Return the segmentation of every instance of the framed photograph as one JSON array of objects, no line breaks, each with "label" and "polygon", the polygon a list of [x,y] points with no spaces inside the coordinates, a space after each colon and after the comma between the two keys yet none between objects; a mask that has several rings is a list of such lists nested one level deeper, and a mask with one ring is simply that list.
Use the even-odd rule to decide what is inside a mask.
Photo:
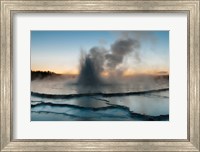
[{"label": "framed photograph", "polygon": [[200,151],[199,120],[199,54],[199,8],[199,0],[167,1],[162,0],[138,1],[133,0],[123,1],[39,1],[12,1],[1,0],[1,101],[0,117],[1,130],[0,146],[1,151]]},{"label": "framed photograph", "polygon": [[[169,120],[169,31],[31,31],[31,121],[121,121],[125,120],[140,121],[162,121]],[[156,55],[150,51],[150,47],[154,47]]]}]

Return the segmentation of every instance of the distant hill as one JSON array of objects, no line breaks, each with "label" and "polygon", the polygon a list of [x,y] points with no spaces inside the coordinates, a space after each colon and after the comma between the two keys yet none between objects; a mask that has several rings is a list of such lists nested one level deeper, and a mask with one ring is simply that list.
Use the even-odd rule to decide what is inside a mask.
[{"label": "distant hill", "polygon": [[34,80],[38,79],[53,78],[60,76],[60,74],[57,74],[53,72],[49,71],[31,71],[31,81]]}]

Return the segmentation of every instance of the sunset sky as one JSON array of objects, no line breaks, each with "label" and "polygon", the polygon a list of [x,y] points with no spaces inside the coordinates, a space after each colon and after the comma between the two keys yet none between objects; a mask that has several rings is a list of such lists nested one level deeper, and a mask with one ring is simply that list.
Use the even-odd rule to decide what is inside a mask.
[{"label": "sunset sky", "polygon": [[[141,44],[137,51],[138,53],[136,59],[135,54],[130,54],[125,57],[123,61],[119,66],[124,69],[124,75],[129,75],[142,73],[149,74],[168,73],[169,69],[169,31],[31,31],[31,70],[50,71],[55,72],[61,74],[79,74],[79,64],[80,59],[81,51],[88,52],[92,47],[96,46],[104,48],[109,51],[113,43],[118,39],[124,39],[129,38],[137,40]],[[105,70],[104,73],[109,72]]]}]

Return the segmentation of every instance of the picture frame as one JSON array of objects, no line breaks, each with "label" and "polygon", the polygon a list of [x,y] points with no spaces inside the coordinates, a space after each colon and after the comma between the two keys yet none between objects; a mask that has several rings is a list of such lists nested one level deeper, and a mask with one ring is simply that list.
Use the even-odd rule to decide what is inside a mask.
[{"label": "picture frame", "polygon": [[[1,126],[0,131],[1,136],[0,141],[0,147],[1,151],[200,151],[200,127],[199,125],[200,121],[199,117],[200,113],[199,104],[199,76],[200,72],[199,61],[199,14],[199,6],[200,0],[184,0],[180,1],[176,0],[167,1],[163,0],[155,1],[156,0],[144,1],[131,0],[123,1],[113,1],[109,0],[105,1],[98,1],[94,0],[90,1],[44,1],[40,0],[32,1],[26,0],[28,1],[13,0],[9,1],[5,0],[1,0],[1,77],[1,105],[0,112],[1,116],[0,121]],[[88,12],[86,13],[94,12],[98,13],[105,12],[132,12],[143,13],[147,12],[156,13],[165,13],[182,12],[187,13],[188,29],[188,35],[187,39],[188,43],[188,78],[187,82],[188,88],[188,136],[187,140],[151,139],[145,140],[147,139],[106,139],[83,139],[79,140],[73,139],[64,140],[48,139],[43,140],[41,139],[17,140],[12,138],[13,132],[13,78],[14,76],[12,72],[13,68],[13,39],[12,35],[13,15],[20,12],[27,13],[39,13],[46,12],[44,13],[69,12]]]}]

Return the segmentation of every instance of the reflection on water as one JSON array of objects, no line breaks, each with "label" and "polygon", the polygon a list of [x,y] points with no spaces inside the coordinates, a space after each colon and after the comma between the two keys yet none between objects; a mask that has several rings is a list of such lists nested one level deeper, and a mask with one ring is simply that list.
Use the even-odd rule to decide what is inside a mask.
[{"label": "reflection on water", "polygon": [[[151,94],[149,95],[131,95],[119,97],[105,97],[97,96],[87,97],[83,97],[68,99],[44,99],[37,97],[33,97],[33,95],[31,99],[33,105],[36,101],[40,102],[53,103],[62,105],[63,104],[78,105],[76,106],[91,107],[95,108],[102,107],[106,107],[112,105],[119,105],[123,106],[128,107],[131,112],[137,113],[154,116],[165,115],[169,114],[169,98],[160,96],[151,96]],[[169,91],[163,91],[162,94],[165,94]]]},{"label": "reflection on water", "polygon": [[169,99],[167,98],[151,96],[152,95],[146,96],[140,96],[132,95],[134,96],[119,97],[121,98],[115,97],[109,98],[110,103],[114,104],[121,105],[129,107],[130,111],[137,113],[154,116],[163,115],[169,114]]},{"label": "reflection on water", "polygon": [[[38,120],[46,121],[81,120],[104,120],[102,121],[109,120],[150,120],[169,120],[169,91],[155,91],[147,93],[123,95],[117,93],[136,92],[144,91],[142,87],[138,88],[132,84],[126,85],[110,85],[86,87],[82,86],[77,86],[76,84],[67,82],[67,83],[62,80],[58,80],[60,81],[50,82],[38,81],[32,82],[31,87],[32,92],[36,92],[36,95],[32,93],[31,100],[32,109],[31,117],[32,121],[40,121]],[[164,88],[168,87],[165,83],[163,86],[157,85],[153,86],[153,89]],[[86,93],[90,95],[77,96],[77,95]],[[110,96],[106,96],[107,92],[112,94]],[[102,93],[99,95],[93,94],[95,93]],[[49,97],[44,94],[52,95]]]},{"label": "reflection on water", "polygon": [[124,82],[112,83],[108,82],[102,85],[92,86],[85,86],[77,85],[76,80],[72,79],[62,80],[64,79],[59,79],[55,81],[49,80],[36,80],[31,82],[31,91],[36,92],[44,93],[49,94],[68,94],[87,93],[95,93],[99,92],[106,93],[110,93],[129,92],[137,92],[147,90],[158,89],[163,88],[167,88],[169,87],[168,82],[156,83],[152,82],[150,85],[147,81],[141,83],[136,81],[136,80],[130,82],[122,81]]}]

